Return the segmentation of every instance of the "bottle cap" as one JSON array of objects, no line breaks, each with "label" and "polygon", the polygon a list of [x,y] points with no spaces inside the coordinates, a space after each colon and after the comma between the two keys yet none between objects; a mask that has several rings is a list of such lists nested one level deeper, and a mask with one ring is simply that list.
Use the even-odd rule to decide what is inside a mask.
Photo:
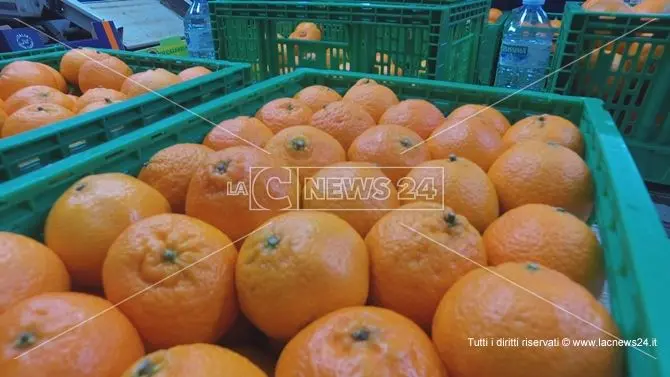
[{"label": "bottle cap", "polygon": [[545,0],[524,0],[522,1],[523,5],[540,5],[540,6],[545,4]]}]

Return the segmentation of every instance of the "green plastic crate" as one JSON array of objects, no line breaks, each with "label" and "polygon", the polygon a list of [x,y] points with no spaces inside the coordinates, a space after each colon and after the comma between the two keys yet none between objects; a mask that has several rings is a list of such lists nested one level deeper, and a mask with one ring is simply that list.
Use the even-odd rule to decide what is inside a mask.
[{"label": "green plastic crate", "polygon": [[500,45],[505,22],[509,16],[509,12],[504,12],[495,23],[491,23],[487,22],[483,29],[482,36],[480,41],[476,66],[476,83],[482,85],[493,85],[495,77]]},{"label": "green plastic crate", "polygon": [[[156,68],[163,68],[176,73],[186,68],[201,65],[216,72],[163,89],[157,92],[171,101],[167,100],[151,92],[89,113],[76,116],[38,129],[0,140],[0,185],[7,181],[66,158],[74,154],[109,141],[122,135],[146,126],[177,113],[245,87],[250,81],[249,65],[222,61],[175,57],[117,50],[99,50],[124,60],[135,72]],[[46,54],[23,57],[16,60],[27,60],[45,63],[57,69],[65,50]],[[0,62],[0,69],[12,61]]]},{"label": "green plastic crate", "polygon": [[[605,106],[617,124],[644,178],[651,182],[670,185],[670,118],[668,110],[670,106],[670,14],[661,15],[617,14],[585,11],[576,3],[568,3],[564,15],[561,34],[557,48],[557,56],[553,69],[573,64],[564,68],[552,78],[551,83],[554,92],[562,94],[590,96],[603,99]],[[626,33],[631,33],[610,45],[609,52],[602,50],[578,61],[584,55]],[[633,31],[651,19],[658,19],[640,29]],[[649,53],[647,59],[643,59],[643,52],[648,47]],[[631,47],[638,42],[638,48]],[[617,57],[616,53],[624,53]]]},{"label": "green plastic crate", "polygon": [[[622,339],[656,338],[659,346],[640,348],[654,357],[649,357],[634,349],[626,349],[627,367],[630,377],[670,377],[670,328],[667,324],[670,308],[665,292],[670,285],[668,242],[648,193],[615,125],[599,100],[542,93],[524,92],[507,99],[499,108],[512,122],[532,114],[547,112],[564,116],[580,126],[585,138],[587,162],[593,174],[597,194],[594,219],[599,226],[600,239],[605,250],[611,310],[620,328]],[[183,112],[130,134],[0,186],[0,230],[18,232],[40,239],[45,218],[54,201],[77,180],[87,175],[106,172],[120,172],[136,175],[144,164],[158,151],[175,143],[200,142],[212,128],[211,124],[189,113]],[[392,88],[401,98],[424,98],[434,103],[445,113],[464,103],[494,103],[511,94],[511,90],[436,81],[332,71],[302,69],[246,88],[193,109],[196,113],[216,123],[239,115],[253,115],[264,103],[277,98],[291,96],[304,87],[316,84],[326,85],[342,93],[362,77],[369,77]]]},{"label": "green plastic crate", "polygon": [[19,51],[11,52],[0,53],[0,63],[5,60],[14,59],[43,54],[60,51],[64,51],[65,47],[58,45],[53,45],[53,46],[37,49],[23,50]]},{"label": "green plastic crate", "polygon": [[[450,2],[446,4],[414,4],[387,3],[259,1],[232,0],[209,2],[217,56],[226,60],[247,62],[252,65],[253,79],[258,80],[290,72],[299,67],[324,68],[398,76],[420,77],[461,82],[473,82],[478,42],[489,7],[489,0],[470,0]],[[286,39],[297,24],[306,21],[317,23],[322,29],[322,41]]]}]

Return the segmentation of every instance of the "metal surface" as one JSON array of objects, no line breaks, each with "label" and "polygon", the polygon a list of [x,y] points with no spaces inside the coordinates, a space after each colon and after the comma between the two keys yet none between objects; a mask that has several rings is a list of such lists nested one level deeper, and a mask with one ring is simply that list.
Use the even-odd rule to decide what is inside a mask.
[{"label": "metal surface", "polygon": [[40,17],[47,5],[48,0],[0,0],[0,16],[13,17]]}]

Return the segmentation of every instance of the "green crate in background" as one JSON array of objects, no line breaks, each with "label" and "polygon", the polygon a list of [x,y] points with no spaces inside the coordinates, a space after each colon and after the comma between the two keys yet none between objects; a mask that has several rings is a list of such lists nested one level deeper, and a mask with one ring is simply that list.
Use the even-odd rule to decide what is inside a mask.
[{"label": "green crate in background", "polygon": [[[163,68],[174,73],[193,66],[204,66],[215,72],[208,75],[174,85],[157,92],[161,95],[149,93],[88,113],[79,115],[44,127],[0,140],[0,184],[63,159],[87,149],[91,148],[180,112],[185,108],[191,108],[244,87],[250,83],[250,72],[249,65],[222,61],[188,58],[115,50],[98,50],[120,58],[136,72],[157,68]],[[44,63],[58,69],[64,51],[22,57],[14,60],[26,60]],[[8,60],[0,62],[0,69],[12,61]],[[72,93],[78,93],[78,89],[71,87]]]},{"label": "green crate in background", "polygon": [[[670,14],[653,14],[649,15],[593,12],[582,9],[578,3],[567,3],[553,69],[565,66],[550,82],[554,92],[562,94],[579,95],[601,98],[620,130],[645,180],[656,183],[670,185],[670,83]],[[611,45],[586,57],[581,58],[599,47],[627,33]],[[636,30],[651,18],[658,20]]]},{"label": "green crate in background", "polygon": [[499,58],[499,51],[505,22],[509,16],[509,12],[504,12],[495,23],[487,22],[483,29],[482,35],[480,41],[476,66],[476,83],[482,85],[493,85],[495,77],[498,58]]},{"label": "green crate in background", "polygon": [[[253,79],[258,80],[290,72],[299,67],[323,68],[398,76],[420,77],[461,82],[472,82],[474,78],[478,40],[489,9],[489,0],[441,1],[430,1],[431,4],[371,3],[333,1],[329,2],[251,1],[239,0],[209,2],[215,42],[219,57],[226,60],[246,62],[252,65]],[[322,41],[310,41],[287,39],[299,22],[315,22],[322,29]]]},{"label": "green crate in background", "polygon": [[48,47],[37,49],[23,50],[19,51],[9,52],[0,53],[0,62],[6,60],[14,59],[36,55],[44,54],[53,52],[62,51],[66,48],[61,45],[57,44],[58,45],[53,45]]},{"label": "green crate in background", "polygon": [[[599,100],[533,92],[523,92],[509,98],[497,107],[513,122],[532,114],[549,113],[564,116],[579,126],[584,135],[586,148],[586,160],[592,172],[596,190],[595,220],[599,226],[600,238],[605,251],[611,311],[620,328],[622,339],[657,338],[658,346],[640,346],[650,357],[633,348],[626,348],[628,376],[633,377],[670,377],[670,328],[667,324],[670,306],[665,294],[670,284],[668,242],[648,193],[615,125]],[[73,183],[86,175],[107,172],[119,172],[136,175],[144,164],[158,151],[175,143],[200,142],[213,127],[210,123],[186,111],[176,115],[45,168],[0,186],[0,230],[17,232],[41,239],[45,218],[54,201]],[[422,98],[431,101],[446,114],[461,104],[472,103],[493,104],[508,96],[512,90],[419,79],[371,75],[349,72],[302,69],[251,86],[192,109],[204,118],[217,122],[240,115],[252,115],[264,104],[273,99],[292,96],[303,87],[317,84],[329,86],[342,93],[362,77],[369,77],[391,88],[401,99]],[[221,216],[235,216],[232,212]]]}]

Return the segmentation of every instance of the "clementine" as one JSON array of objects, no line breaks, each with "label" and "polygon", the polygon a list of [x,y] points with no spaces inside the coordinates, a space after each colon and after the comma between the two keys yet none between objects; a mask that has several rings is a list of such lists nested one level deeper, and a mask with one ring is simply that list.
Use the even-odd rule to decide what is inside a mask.
[{"label": "clementine", "polygon": [[38,66],[47,71],[53,76],[56,83],[56,89],[63,93],[69,93],[69,88],[66,81],[62,75],[55,69],[45,64],[41,63],[36,63]]},{"label": "clementine", "polygon": [[222,150],[229,147],[236,146],[248,146],[250,143],[259,147],[264,147],[268,140],[273,136],[273,132],[264,124],[256,118],[244,116],[238,116],[238,117],[222,121],[208,133],[203,142],[204,145],[216,151]]},{"label": "clementine", "polygon": [[0,137],[2,137],[2,130],[7,117],[6,113],[4,111],[1,106],[3,104],[0,104]]},{"label": "clementine", "polygon": [[26,106],[15,112],[10,116],[8,116],[2,129],[2,138],[8,137],[43,127],[68,118],[75,115],[71,111],[59,105],[51,103],[41,103]]},{"label": "clementine", "polygon": [[383,174],[380,168],[372,164],[363,162],[341,162],[322,168],[305,182],[302,199],[303,207],[308,210],[321,210],[333,213],[351,224],[361,236],[365,236],[375,223],[388,212],[399,207],[398,194],[391,180]]},{"label": "clementine", "polygon": [[255,116],[259,120],[272,130],[273,133],[276,133],[287,127],[301,125],[308,125],[313,114],[311,108],[306,104],[301,101],[291,98],[279,98],[267,103],[259,109]]},{"label": "clementine", "polygon": [[387,87],[379,84],[373,80],[365,79],[361,79],[345,93],[343,99],[359,104],[370,114],[375,122],[378,122],[383,113],[390,107],[399,103],[399,101],[395,93]]},{"label": "clementine", "polygon": [[492,107],[481,105],[467,104],[459,107],[452,111],[446,118],[451,120],[456,119],[463,120],[467,118],[478,118],[488,125],[496,129],[501,136],[509,129],[510,124],[506,117],[496,109]]},{"label": "clementine", "polygon": [[107,103],[126,100],[128,96],[118,91],[112,89],[102,88],[94,88],[89,90],[80,97],[78,98],[74,110],[79,113],[83,108],[93,103],[102,101]]},{"label": "clementine", "polygon": [[65,53],[61,59],[60,66],[60,73],[70,84],[78,85],[79,71],[84,64],[89,61],[100,61],[110,56],[110,55],[88,48],[79,48],[75,49],[72,49]]},{"label": "clementine", "polygon": [[0,356],[3,377],[65,377],[69,376],[92,377],[117,377],[136,360],[144,355],[143,344],[136,330],[124,315],[105,299],[86,294],[69,292],[43,293],[19,302],[0,315],[0,343],[3,347]]},{"label": "clementine", "polygon": [[[486,270],[482,268],[472,271],[457,281],[444,296],[438,308],[433,322],[432,339],[450,375],[458,377],[468,376],[535,377],[540,369],[543,377],[603,377],[622,376],[622,348],[614,346],[608,347],[550,346],[542,346],[538,342],[559,342],[563,339],[578,339],[582,341],[610,339],[618,333],[615,323],[606,310],[587,290],[564,275],[535,263],[506,263]],[[490,342],[505,339],[519,339],[518,345],[495,347],[497,352],[493,352],[483,343],[470,343],[474,340],[485,339]]]},{"label": "clementine", "polygon": [[106,99],[94,102],[88,104],[79,111],[78,114],[82,114],[94,111],[108,106],[113,104],[122,102],[123,101]]},{"label": "clementine", "polygon": [[470,223],[481,233],[499,216],[499,204],[497,194],[493,184],[484,171],[478,166],[469,160],[453,155],[446,159],[428,161],[417,166],[409,172],[405,181],[405,186],[399,189],[404,203],[415,201],[429,201],[439,203],[450,207],[457,213],[466,217]]},{"label": "clementine", "polygon": [[41,66],[37,63],[28,61],[15,61],[6,65],[0,72],[0,99],[6,100],[17,91],[26,87],[38,85],[48,86],[59,90],[59,84],[53,74]]},{"label": "clementine", "polygon": [[327,105],[312,116],[309,124],[324,131],[334,137],[345,149],[349,147],[355,138],[367,129],[375,125],[374,119],[366,112],[364,108],[354,102],[346,101],[337,101]]},{"label": "clementine", "polygon": [[382,168],[382,172],[396,185],[410,170],[410,168],[431,159],[430,153],[420,136],[409,128],[397,125],[379,125],[367,129],[353,141],[347,152],[348,159],[352,161],[369,162],[377,165]]},{"label": "clementine", "polygon": [[4,108],[7,115],[10,116],[15,112],[29,105],[50,103],[59,105],[69,110],[73,110],[75,106],[73,100],[67,95],[51,87],[39,85],[22,88],[13,94],[5,101]]},{"label": "clementine", "polygon": [[363,305],[367,299],[369,282],[368,257],[364,241],[349,224],[336,216],[321,212],[289,212],[271,219],[261,228],[246,239],[240,251],[235,274],[236,284],[241,309],[253,324],[270,337],[287,341],[313,320],[335,310],[348,306]]},{"label": "clementine", "polygon": [[4,277],[0,282],[0,314],[12,305],[24,299],[41,293],[48,292],[68,291],[70,287],[70,279],[64,264],[53,251],[40,243],[22,235],[0,231],[0,275]]},{"label": "clementine", "polygon": [[62,259],[71,275],[74,283],[89,288],[98,288],[101,284],[101,273],[104,260],[110,246],[123,230],[131,224],[147,217],[162,213],[170,212],[169,203],[158,191],[136,178],[118,173],[107,173],[84,177],[68,188],[53,205],[47,217],[45,228],[45,243]]},{"label": "clementine", "polygon": [[371,272],[371,285],[370,300],[376,305],[390,309],[409,318],[428,332],[430,329],[435,311],[444,294],[458,279],[479,266],[487,264],[487,258],[481,236],[466,218],[455,213],[451,208],[428,202],[415,202],[403,206],[381,218],[364,239],[370,256]]},{"label": "clementine", "polygon": [[508,130],[503,137],[503,142],[509,146],[509,145],[526,140],[535,140],[547,142],[554,142],[571,149],[581,156],[584,154],[584,143],[582,135],[578,127],[568,120],[559,116],[544,114],[527,117],[517,122]]},{"label": "clementine", "polygon": [[82,93],[94,88],[105,88],[120,91],[123,84],[127,77],[133,74],[132,69],[120,59],[112,56],[108,56],[100,60],[90,60],[81,65],[78,76],[78,84]]},{"label": "clementine", "polygon": [[314,113],[316,113],[330,103],[342,100],[342,96],[334,90],[328,87],[321,85],[314,85],[304,88],[294,95],[294,99],[301,101],[309,106]]},{"label": "clementine", "polygon": [[195,66],[183,70],[179,72],[178,76],[182,81],[186,81],[210,74],[212,71],[207,68],[200,66]]},{"label": "clementine", "polygon": [[156,91],[180,83],[181,79],[176,75],[162,68],[155,69],[133,74],[126,79],[121,87],[120,91],[130,98],[143,94]]},{"label": "clementine", "polygon": [[502,212],[530,203],[539,203],[564,208],[583,220],[587,220],[593,207],[594,188],[590,171],[588,167],[578,154],[571,150],[558,144],[535,141],[526,141],[513,146],[500,156],[492,166],[488,174],[495,187],[499,197]]},{"label": "clementine", "polygon": [[383,113],[379,120],[378,124],[393,124],[407,127],[417,133],[420,137],[425,138],[429,137],[431,133],[443,123],[445,118],[441,111],[431,103],[427,101],[419,99],[410,99],[402,101],[397,104],[390,107]]},{"label": "clementine", "polygon": [[495,23],[502,15],[503,14],[501,10],[496,8],[491,8],[490,10],[489,8],[488,18],[488,22],[491,23]]}]

